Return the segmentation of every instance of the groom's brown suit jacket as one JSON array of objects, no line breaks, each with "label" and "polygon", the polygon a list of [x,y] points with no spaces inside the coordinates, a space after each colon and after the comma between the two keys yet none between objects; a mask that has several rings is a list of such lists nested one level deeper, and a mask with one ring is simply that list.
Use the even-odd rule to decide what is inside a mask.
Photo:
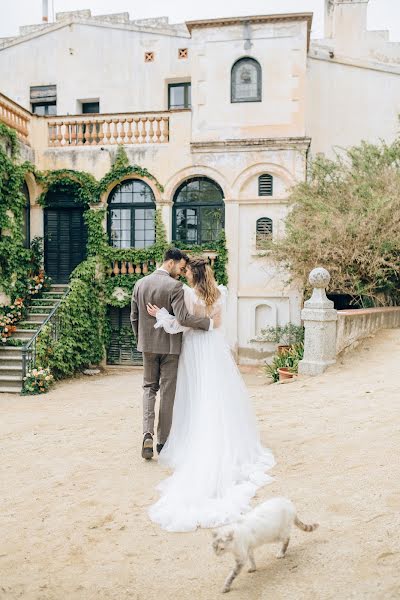
[{"label": "groom's brown suit jacket", "polygon": [[166,333],[163,328],[154,329],[155,319],[148,314],[146,307],[148,303],[164,308],[171,314],[173,314],[181,325],[196,329],[209,330],[210,324],[210,319],[190,315],[185,305],[183,288],[182,283],[172,278],[167,272],[160,270],[156,271],[138,281],[133,290],[131,306],[131,321],[133,330],[137,340],[137,349],[142,352],[162,355],[169,354],[179,355],[181,351],[182,334],[171,335]]}]

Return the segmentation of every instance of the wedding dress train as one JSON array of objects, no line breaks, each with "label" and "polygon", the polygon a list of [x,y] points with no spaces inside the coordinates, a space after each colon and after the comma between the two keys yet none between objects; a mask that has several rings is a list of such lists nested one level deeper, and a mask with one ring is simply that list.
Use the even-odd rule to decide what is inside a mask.
[{"label": "wedding dress train", "polygon": [[[180,356],[172,425],[169,437],[159,457],[159,462],[173,469],[173,474],[159,484],[160,498],[149,510],[149,517],[167,531],[189,531],[201,527],[213,527],[232,522],[250,508],[249,503],[258,488],[273,479],[264,473],[275,464],[272,453],[261,446],[255,418],[247,390],[224,336],[222,327],[209,332],[182,328],[165,309],[158,312],[156,327],[163,326],[168,333],[184,332],[182,352]],[[191,288],[185,286],[185,301],[190,313],[201,316],[206,315],[206,308],[203,302]],[[214,306],[211,317],[218,315],[223,318],[226,299],[226,288],[221,287],[221,296]]]}]

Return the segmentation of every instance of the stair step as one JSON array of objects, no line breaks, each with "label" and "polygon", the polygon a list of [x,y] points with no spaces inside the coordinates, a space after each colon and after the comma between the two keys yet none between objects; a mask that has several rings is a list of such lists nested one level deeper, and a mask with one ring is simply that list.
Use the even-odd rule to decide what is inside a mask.
[{"label": "stair step", "polygon": [[33,329],[37,329],[42,323],[42,321],[38,320],[31,319],[27,321],[22,321],[17,325],[19,325],[21,329],[25,329],[24,325],[28,326],[29,324],[29,327],[25,327],[28,331],[30,326]]},{"label": "stair step", "polygon": [[61,299],[63,292],[52,291],[42,292],[42,298],[47,299]]},{"label": "stair step", "polygon": [[21,364],[16,366],[12,366],[2,365],[0,363],[0,383],[1,381],[6,376],[14,376],[18,377],[22,382],[22,361]]},{"label": "stair step", "polygon": [[33,336],[37,331],[36,329],[31,330],[25,329],[19,329],[17,328],[14,335],[13,334],[13,339],[26,340],[30,340]]},{"label": "stair step", "polygon": [[44,315],[47,317],[51,311],[52,309],[52,307],[48,307],[39,306],[35,307],[32,307],[29,312],[30,315]]},{"label": "stair step", "polygon": [[1,375],[0,378],[0,389],[2,386],[6,386],[9,388],[17,388],[21,389],[22,387],[22,372],[20,376],[10,375]]},{"label": "stair step", "polygon": [[55,291],[60,293],[64,293],[69,287],[69,285],[67,284],[55,284],[50,287],[50,291]]},{"label": "stair step", "polygon": [[4,358],[0,355],[0,368],[9,368],[7,367],[22,369],[22,356],[18,357],[10,357]]},{"label": "stair step", "polygon": [[49,313],[34,313],[30,312],[27,316],[25,323],[26,322],[31,322],[35,324],[39,324],[38,323],[42,324],[45,319],[47,318]]},{"label": "stair step", "polygon": [[22,354],[22,350],[21,347],[7,346],[0,346],[0,359],[7,358],[7,359],[18,358],[16,357],[21,358]]},{"label": "stair step", "polygon": [[58,299],[52,298],[39,298],[37,299],[33,299],[31,302],[32,306],[41,305],[47,306],[51,306],[55,305],[58,301]]},{"label": "stair step", "polygon": [[0,393],[11,393],[15,394],[17,393],[19,394],[22,390],[22,385],[19,387],[12,387],[4,385],[3,386],[0,380]]}]

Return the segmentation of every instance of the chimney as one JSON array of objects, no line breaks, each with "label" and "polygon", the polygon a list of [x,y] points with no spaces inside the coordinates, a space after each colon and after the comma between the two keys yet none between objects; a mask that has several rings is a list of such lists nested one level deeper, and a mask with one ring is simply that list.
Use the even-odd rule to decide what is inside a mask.
[{"label": "chimney", "polygon": [[42,0],[42,21],[43,23],[47,23],[48,21],[48,0]]}]

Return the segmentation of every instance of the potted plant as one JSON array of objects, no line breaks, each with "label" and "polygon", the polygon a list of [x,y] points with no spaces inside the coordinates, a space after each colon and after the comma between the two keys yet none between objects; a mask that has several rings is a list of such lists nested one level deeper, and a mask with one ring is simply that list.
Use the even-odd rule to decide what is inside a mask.
[{"label": "potted plant", "polygon": [[303,358],[304,350],[304,346],[303,342],[291,346],[288,350],[279,352],[274,356],[271,364],[267,364],[265,368],[266,374],[273,379],[274,382],[279,381],[287,381],[294,378],[298,371],[298,363]]},{"label": "potted plant", "polygon": [[283,326],[271,326],[263,329],[257,339],[259,341],[263,341],[275,343],[277,344],[277,350],[278,354],[287,352],[294,344],[298,344],[302,342],[304,338],[304,330],[303,326],[294,325],[290,322]]}]

